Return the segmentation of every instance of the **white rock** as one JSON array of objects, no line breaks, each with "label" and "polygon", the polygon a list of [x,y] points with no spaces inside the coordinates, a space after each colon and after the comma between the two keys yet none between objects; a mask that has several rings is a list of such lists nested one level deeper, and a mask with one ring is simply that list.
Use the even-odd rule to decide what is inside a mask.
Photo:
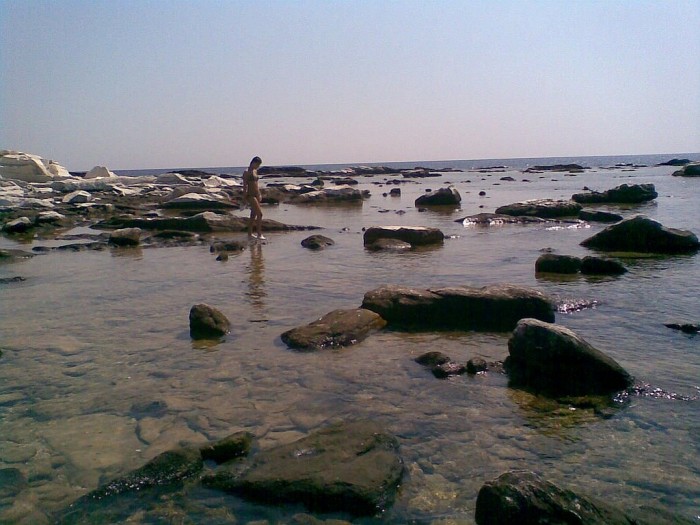
[{"label": "white rock", "polygon": [[85,174],[84,179],[109,178],[117,177],[117,175],[109,170],[103,166],[95,166],[89,171]]},{"label": "white rock", "polygon": [[119,185],[112,185],[112,191],[122,196],[131,196],[140,195],[144,191],[141,189],[132,189],[123,187]]},{"label": "white rock", "polygon": [[79,190],[71,192],[63,197],[62,202],[68,204],[73,204],[86,203],[92,200],[92,195],[86,191]]},{"label": "white rock", "polygon": [[156,177],[156,184],[177,185],[190,185],[193,183],[179,173],[166,173]]},{"label": "white rock", "polygon": [[65,219],[65,216],[55,211],[43,211],[45,212],[40,212],[36,218],[36,222],[39,224],[44,223],[54,223],[59,222]]},{"label": "white rock", "polygon": [[45,182],[60,178],[67,178],[71,177],[66,169],[53,161],[48,161],[37,155],[27,154],[26,153],[3,150],[0,153],[0,175],[3,179],[14,180],[20,180],[28,182]]},{"label": "white rock", "polygon": [[230,179],[225,179],[217,176],[213,176],[203,181],[204,186],[209,188],[224,187],[240,187],[243,185],[238,181]]}]

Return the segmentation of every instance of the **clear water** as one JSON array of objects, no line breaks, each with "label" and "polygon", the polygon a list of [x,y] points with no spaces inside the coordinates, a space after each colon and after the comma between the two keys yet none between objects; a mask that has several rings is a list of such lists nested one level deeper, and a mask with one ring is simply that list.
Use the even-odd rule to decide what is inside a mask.
[{"label": "clear water", "polygon": [[[408,473],[395,504],[382,519],[389,522],[472,522],[479,486],[513,467],[535,470],[554,482],[628,508],[649,503],[693,518],[700,514],[700,401],[676,401],[637,397],[607,420],[587,410],[558,406],[508,388],[505,376],[491,375],[438,380],[412,359],[423,352],[439,349],[459,361],[478,355],[492,361],[506,357],[508,333],[378,333],[353,348],[315,353],[295,353],[280,342],[279,334],[337,308],[358,307],[365,292],[385,283],[422,287],[507,282],[533,286],[562,300],[598,300],[597,308],[557,316],[557,323],[570,327],[641,380],[671,392],[700,395],[700,338],[667,329],[663,322],[700,322],[698,256],[624,259],[631,272],[619,278],[548,280],[535,278],[534,261],[547,246],[563,254],[582,255],[590,253],[578,243],[603,227],[500,226],[466,228],[455,219],[528,198],[565,198],[587,186],[601,191],[623,183],[654,183],[660,196],[654,203],[622,209],[621,214],[645,213],[666,225],[700,232],[700,180],[671,177],[672,167],[648,167],[632,171],[596,169],[573,177],[558,173],[451,173],[401,184],[402,197],[383,197],[393,186],[378,186],[386,177],[361,178],[361,188],[371,189],[371,199],[352,206],[281,206],[264,208],[265,216],[288,223],[322,226],[337,245],[317,253],[299,246],[309,232],[269,233],[267,242],[219,263],[206,246],[47,254],[0,267],[0,277],[25,276],[27,281],[0,286],[0,468],[19,467],[29,478],[29,487],[0,508],[0,522],[17,522],[37,512],[50,514],[113,476],[123,474],[182,441],[198,442],[246,429],[256,435],[262,448],[293,441],[336,420],[369,418],[381,421],[398,437]],[[154,523],[165,515],[176,523],[223,522],[234,514],[240,523],[260,519],[282,521],[300,509],[261,507],[203,489],[191,489],[187,503],[152,502],[159,511],[135,513],[131,522]],[[406,253],[369,253],[362,248],[362,227],[387,224],[437,226],[450,236],[442,247]],[[216,306],[232,320],[233,332],[218,344],[194,343],[188,336],[188,309],[201,301]],[[452,182],[464,197],[459,210],[419,212],[413,203],[418,194]],[[655,163],[650,158],[566,159],[594,166],[626,162]],[[475,163],[445,162],[447,166],[471,168]],[[516,165],[514,161],[498,160],[481,165]],[[0,247],[18,246],[3,238]],[[508,174],[517,182],[499,181]]]}]

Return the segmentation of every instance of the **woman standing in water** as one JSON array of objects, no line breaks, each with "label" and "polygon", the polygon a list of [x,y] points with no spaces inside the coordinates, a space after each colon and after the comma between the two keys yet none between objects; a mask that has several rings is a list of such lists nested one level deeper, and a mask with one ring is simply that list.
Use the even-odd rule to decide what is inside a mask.
[{"label": "woman standing in water", "polygon": [[258,240],[266,240],[262,233],[262,212],[261,205],[262,197],[259,186],[259,177],[257,171],[262,163],[261,157],[255,156],[251,161],[248,168],[243,174],[243,193],[245,200],[251,208],[250,219],[248,225],[248,237],[253,239],[253,228],[255,225]]}]

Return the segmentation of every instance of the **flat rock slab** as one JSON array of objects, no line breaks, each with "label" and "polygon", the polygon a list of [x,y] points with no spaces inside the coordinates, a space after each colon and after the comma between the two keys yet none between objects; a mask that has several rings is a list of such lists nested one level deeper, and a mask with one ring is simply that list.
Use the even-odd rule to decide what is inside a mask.
[{"label": "flat rock slab", "polygon": [[694,522],[661,510],[643,506],[633,513],[627,513],[607,503],[561,488],[530,471],[512,471],[503,474],[496,479],[483,485],[477,497],[475,518],[478,525],[534,525],[549,524],[594,525],[672,525],[689,525]]},{"label": "flat rock slab", "polygon": [[495,210],[496,214],[510,215],[515,216],[528,216],[545,218],[568,217],[566,216],[577,217],[582,207],[579,203],[569,200],[538,199],[540,200],[530,200],[511,204],[499,207]]},{"label": "flat rock slab", "polygon": [[383,328],[387,323],[379,314],[366,309],[361,308],[357,309],[340,309],[332,311],[319,319],[307,325],[295,328],[281,334],[281,340],[291,348],[308,351],[329,348],[348,346],[358,343],[367,337],[371,331]]},{"label": "flat rock slab", "polygon": [[604,211],[596,210],[581,210],[579,214],[579,219],[590,222],[597,222],[612,223],[622,221],[624,217],[618,214]]},{"label": "flat rock slab", "polygon": [[521,318],[532,317],[546,321],[554,321],[555,303],[542,292],[532,288],[508,284],[496,284],[479,288],[466,286],[430,289],[424,290],[392,285],[380,287],[365,294],[362,307],[376,312],[391,325],[409,328],[416,327],[431,329],[453,329],[493,331],[512,330]]},{"label": "flat rock slab", "polygon": [[429,245],[442,243],[445,237],[443,232],[437,228],[423,227],[397,226],[384,226],[382,227],[370,227],[364,233],[363,239],[365,246],[371,245],[380,239],[394,239],[406,242],[413,246]]},{"label": "flat rock slab", "polygon": [[572,331],[566,328],[534,319],[521,319],[508,342],[509,356],[505,363],[511,386],[520,387],[549,396],[571,396],[602,395],[621,391],[632,385],[634,379],[616,361],[591,345]]},{"label": "flat rock slab", "polygon": [[658,222],[642,215],[638,215],[612,225],[583,241],[580,245],[605,251],[633,252],[671,254],[680,253],[691,253],[700,249],[700,242],[695,234],[687,230],[668,228]]},{"label": "flat rock slab", "polygon": [[602,192],[594,192],[575,194],[572,196],[572,200],[579,203],[623,203],[632,204],[646,202],[655,199],[658,195],[653,184],[635,184],[631,185],[623,184],[619,186]]},{"label": "flat rock slab", "polygon": [[284,502],[302,503],[312,510],[326,512],[348,512],[354,515],[374,515],[391,505],[403,473],[403,462],[399,454],[398,440],[375,422],[362,421],[335,425],[319,431],[293,443],[261,452],[253,457],[249,469],[238,475],[235,469],[220,468],[214,475],[205,477],[203,481],[206,485],[243,496],[258,501],[270,504]]}]

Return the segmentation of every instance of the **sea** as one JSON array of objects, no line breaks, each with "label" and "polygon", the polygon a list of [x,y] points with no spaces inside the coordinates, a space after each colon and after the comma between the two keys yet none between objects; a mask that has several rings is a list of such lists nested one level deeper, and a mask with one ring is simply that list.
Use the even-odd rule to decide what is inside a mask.
[{"label": "sea", "polygon": [[[533,263],[546,250],[579,257],[595,253],[579,244],[606,226],[594,223],[467,226],[460,219],[510,203],[537,198],[566,199],[586,188],[601,191],[623,184],[654,183],[659,197],[642,205],[598,205],[593,208],[630,216],[643,213],[667,226],[700,233],[700,179],[670,176],[678,167],[656,165],[676,157],[700,161],[700,152],[668,155],[435,161],[383,164],[399,168],[456,169],[433,178],[409,179],[388,175],[358,177],[358,188],[371,191],[371,198],[356,204],[264,206],[264,217],[290,224],[318,226],[336,245],[314,252],[300,245],[309,231],[276,232],[226,261],[217,261],[208,245],[78,252],[56,251],[10,264],[0,262],[0,278],[23,276],[25,281],[0,284],[0,523],[51,523],[55,514],[78,497],[183,442],[200,443],[244,430],[254,433],[259,450],[290,443],[335,422],[368,419],[379,422],[398,438],[406,472],[394,505],[375,517],[323,516],[361,523],[472,524],[479,487],[511,469],[532,470],[558,485],[629,510],[646,504],[700,522],[700,336],[666,328],[665,323],[700,323],[700,255],[661,256],[613,254],[630,271],[620,277],[536,276]],[[480,286],[501,282],[530,286],[554,297],[562,307],[555,319],[616,360],[654,395],[632,396],[605,412],[559,403],[508,387],[507,377],[497,372],[439,380],[413,359],[436,349],[463,363],[476,356],[493,362],[507,357],[509,333],[449,331],[382,331],[351,347],[307,353],[289,350],[279,335],[336,309],[359,307],[366,292],[387,283],[422,288],[463,285]],[[289,523],[302,507],[258,505],[192,484],[172,494],[139,495],[125,511],[113,512],[109,505],[85,523]],[[363,229],[384,224],[439,227],[447,237],[441,246],[396,253],[365,251]],[[201,343],[189,338],[188,312],[197,302],[217,307],[232,321],[232,332],[218,341]],[[415,199],[429,190],[453,185],[462,196],[461,206],[435,210],[416,208]],[[0,248],[31,248],[76,241],[33,239],[21,243],[0,236]],[[530,166],[574,163],[587,167],[582,173],[522,171]],[[22,472],[20,489],[7,498],[1,486],[12,468]],[[203,168],[207,172],[240,176],[243,167]],[[160,174],[174,168],[117,172],[122,175]],[[303,166],[311,170],[341,170],[351,165]],[[260,181],[298,183],[301,179],[278,177]],[[242,239],[241,234],[217,235],[221,239]],[[65,235],[86,233],[82,227]]]}]

